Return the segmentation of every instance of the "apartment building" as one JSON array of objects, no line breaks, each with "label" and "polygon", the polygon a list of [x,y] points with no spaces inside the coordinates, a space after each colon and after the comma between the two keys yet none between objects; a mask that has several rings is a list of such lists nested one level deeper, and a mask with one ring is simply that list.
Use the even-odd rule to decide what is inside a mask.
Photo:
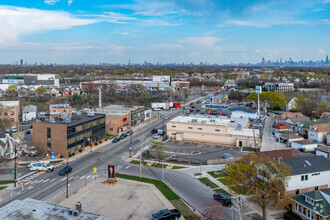
[{"label": "apartment building", "polygon": [[46,153],[55,152],[55,154],[59,154],[65,156],[65,157],[79,150],[105,138],[105,114],[100,114],[89,113],[87,114],[83,114],[77,115],[67,118],[52,118],[48,121],[36,122],[33,123],[33,145],[44,151]]},{"label": "apartment building", "polygon": [[19,116],[20,112],[19,101],[0,101],[0,119],[3,120],[8,120],[12,126],[17,126],[19,122]]},{"label": "apartment building", "polygon": [[106,133],[109,134],[113,135],[117,135],[123,132],[125,132],[129,130],[129,114],[127,113],[105,113],[106,127]]},{"label": "apartment building", "polygon": [[50,117],[60,117],[63,113],[67,115],[69,118],[72,114],[72,109],[70,105],[71,104],[51,104],[50,107],[49,111],[50,113]]},{"label": "apartment building", "polygon": [[294,91],[294,83],[266,83],[262,86],[268,90],[266,91],[283,92],[287,92]]},{"label": "apartment building", "polygon": [[222,145],[238,146],[243,147],[254,147],[254,139],[258,143],[260,142],[259,137],[259,130],[255,129],[256,130],[246,128],[237,124],[234,129],[231,125],[231,119],[213,118],[198,116],[178,116],[167,123],[167,136],[171,139],[179,141],[190,141],[195,142],[210,143]]}]

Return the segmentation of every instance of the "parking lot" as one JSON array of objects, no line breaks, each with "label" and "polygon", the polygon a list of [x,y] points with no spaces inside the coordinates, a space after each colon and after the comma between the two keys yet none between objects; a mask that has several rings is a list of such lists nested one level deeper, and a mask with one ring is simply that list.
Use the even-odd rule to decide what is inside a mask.
[{"label": "parking lot", "polygon": [[246,152],[242,152],[240,148],[236,148],[229,146],[222,146],[214,144],[186,142],[182,142],[170,140],[166,141],[167,151],[167,155],[170,159],[174,159],[180,161],[187,161],[195,163],[199,163],[206,164],[207,160],[216,159],[221,159],[224,153],[229,154],[235,158],[242,156],[246,154]]}]

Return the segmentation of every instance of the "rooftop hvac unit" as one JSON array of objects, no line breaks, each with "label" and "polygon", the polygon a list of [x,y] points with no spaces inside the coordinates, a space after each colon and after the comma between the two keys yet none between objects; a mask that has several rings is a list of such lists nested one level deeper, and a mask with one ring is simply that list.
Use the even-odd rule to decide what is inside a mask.
[{"label": "rooftop hvac unit", "polygon": [[88,112],[87,115],[88,117],[92,117],[95,116],[94,112]]},{"label": "rooftop hvac unit", "polygon": [[241,130],[242,129],[242,125],[241,124],[237,124],[235,131],[236,130]]},{"label": "rooftop hvac unit", "polygon": [[199,120],[195,119],[192,119],[191,122],[197,122]]},{"label": "rooftop hvac unit", "polygon": [[210,119],[210,122],[215,122],[215,119]]},{"label": "rooftop hvac unit", "polygon": [[49,121],[51,123],[55,123],[56,122],[54,118],[50,118]]},{"label": "rooftop hvac unit", "polygon": [[71,117],[66,117],[68,118],[63,118],[63,122],[66,124],[72,123],[71,122]]}]

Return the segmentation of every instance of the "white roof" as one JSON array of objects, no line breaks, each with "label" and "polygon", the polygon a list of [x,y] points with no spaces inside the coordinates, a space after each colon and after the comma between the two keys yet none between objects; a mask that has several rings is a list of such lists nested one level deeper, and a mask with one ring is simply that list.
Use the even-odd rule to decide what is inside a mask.
[{"label": "white roof", "polygon": [[19,101],[0,101],[0,107],[10,108],[14,108],[18,106],[19,105]]},{"label": "white roof", "polygon": [[[231,129],[226,133],[231,135],[242,136],[253,137],[253,129],[243,128],[238,130],[234,129]],[[254,135],[257,139],[259,136],[259,131],[258,129],[254,129]]]},{"label": "white roof", "polygon": [[213,118],[209,118],[204,116],[179,116],[169,121],[172,122],[180,123],[199,124],[213,125],[222,126],[226,126],[230,123],[230,119]]}]

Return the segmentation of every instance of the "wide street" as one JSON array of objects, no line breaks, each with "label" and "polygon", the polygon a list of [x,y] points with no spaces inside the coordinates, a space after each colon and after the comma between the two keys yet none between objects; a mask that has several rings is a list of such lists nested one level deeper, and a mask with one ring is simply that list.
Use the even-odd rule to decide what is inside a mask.
[{"label": "wide street", "polygon": [[[69,175],[69,196],[73,194],[87,183],[91,181],[101,181],[105,180],[106,174],[105,172],[107,164],[117,164],[117,172],[135,175],[139,175],[139,167],[128,163],[124,161],[129,156],[129,137],[117,143],[110,143],[105,146],[93,151],[82,157],[76,159],[69,163],[73,167],[73,171]],[[22,186],[15,187],[8,194],[1,194],[0,202],[0,206],[5,205],[17,199],[22,200],[26,198],[32,198],[53,203],[57,203],[65,198],[66,192],[66,176],[59,176],[57,172],[47,173],[37,178],[35,174],[30,173],[26,178],[31,177],[30,181]],[[182,170],[164,170],[164,182],[197,212],[202,213],[207,203],[213,200],[212,196],[213,192],[198,180],[194,179],[193,174]],[[163,119],[159,119],[137,130],[133,136],[133,143],[134,147],[131,151],[135,152],[140,148],[140,144],[145,145],[145,141],[153,135],[149,132],[154,128],[162,128]],[[161,169],[157,168],[143,167],[142,172],[142,176],[151,178],[162,179]],[[222,211],[225,219],[231,219],[232,212],[232,208],[224,208],[219,203],[219,207]],[[181,109],[168,113],[170,119],[182,113]],[[97,174],[95,178],[93,168],[97,167]]]}]

